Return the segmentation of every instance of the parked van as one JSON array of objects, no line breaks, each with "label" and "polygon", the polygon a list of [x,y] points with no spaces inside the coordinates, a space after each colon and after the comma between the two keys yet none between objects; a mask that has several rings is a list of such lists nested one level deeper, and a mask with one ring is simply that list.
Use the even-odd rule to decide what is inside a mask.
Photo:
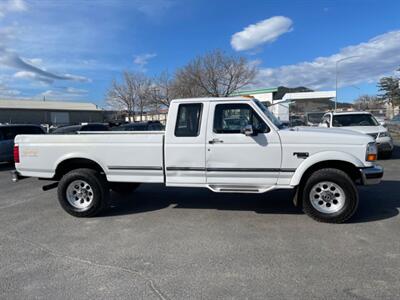
[{"label": "parked van", "polygon": [[0,162],[13,162],[13,155],[14,139],[16,135],[21,134],[45,134],[44,130],[40,126],[36,125],[17,125],[0,125]]}]

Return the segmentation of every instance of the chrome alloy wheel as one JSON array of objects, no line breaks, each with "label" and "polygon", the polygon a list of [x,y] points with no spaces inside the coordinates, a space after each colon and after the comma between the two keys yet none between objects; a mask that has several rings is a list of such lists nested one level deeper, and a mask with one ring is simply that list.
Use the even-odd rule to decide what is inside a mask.
[{"label": "chrome alloy wheel", "polygon": [[86,182],[82,180],[76,180],[71,182],[68,186],[66,190],[66,196],[69,203],[69,204],[78,209],[84,210],[90,206],[93,200],[94,196],[94,194],[91,186]]},{"label": "chrome alloy wheel", "polygon": [[345,204],[346,198],[345,194],[343,190],[340,186],[335,183],[327,181],[326,181],[315,184],[312,188],[309,195],[312,206],[317,210],[322,213],[329,214],[335,213],[341,210]]}]

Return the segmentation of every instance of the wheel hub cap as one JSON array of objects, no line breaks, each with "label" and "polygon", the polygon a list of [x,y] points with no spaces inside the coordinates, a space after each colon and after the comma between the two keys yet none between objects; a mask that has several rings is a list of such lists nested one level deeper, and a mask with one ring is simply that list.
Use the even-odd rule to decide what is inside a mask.
[{"label": "wheel hub cap", "polygon": [[312,188],[309,195],[312,206],[318,211],[323,213],[330,214],[335,213],[342,209],[345,203],[346,197],[345,199],[345,194],[342,188],[338,184],[331,182],[326,181],[315,184]]},{"label": "wheel hub cap", "polygon": [[87,209],[91,204],[93,200],[94,196],[93,190],[91,186],[85,181],[81,180],[75,180],[69,184],[66,190],[66,194],[67,200],[69,204],[76,208],[81,209]]}]

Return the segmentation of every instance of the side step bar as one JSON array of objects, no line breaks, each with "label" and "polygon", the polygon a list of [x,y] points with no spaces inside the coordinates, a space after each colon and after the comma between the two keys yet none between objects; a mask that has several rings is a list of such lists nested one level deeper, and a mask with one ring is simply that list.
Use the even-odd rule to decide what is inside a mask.
[{"label": "side step bar", "polygon": [[248,186],[237,186],[217,185],[208,185],[208,188],[214,192],[229,193],[263,193],[270,190],[275,189],[275,187],[274,186],[270,187],[266,187]]}]

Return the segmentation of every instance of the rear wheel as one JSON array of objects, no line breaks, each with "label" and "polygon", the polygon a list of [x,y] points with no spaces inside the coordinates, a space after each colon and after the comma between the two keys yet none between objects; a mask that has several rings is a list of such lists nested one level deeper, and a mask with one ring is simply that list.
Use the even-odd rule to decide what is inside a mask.
[{"label": "rear wheel", "polygon": [[121,195],[126,195],[131,193],[135,190],[140,186],[140,183],[132,183],[116,182],[112,182],[114,183],[110,183],[110,186],[111,190]]},{"label": "rear wheel", "polygon": [[302,195],[303,203],[303,211],[309,216],[317,221],[329,223],[342,223],[352,217],[356,210],[358,205],[358,193],[354,183],[350,177],[344,172],[340,170],[331,168],[326,168],[314,172],[307,180],[304,186]]},{"label": "rear wheel", "polygon": [[60,181],[58,187],[58,199],[60,204],[65,211],[70,214],[77,217],[91,217],[98,214],[107,206],[109,190],[107,181],[97,171],[90,169],[77,169],[71,171],[63,176]]}]

